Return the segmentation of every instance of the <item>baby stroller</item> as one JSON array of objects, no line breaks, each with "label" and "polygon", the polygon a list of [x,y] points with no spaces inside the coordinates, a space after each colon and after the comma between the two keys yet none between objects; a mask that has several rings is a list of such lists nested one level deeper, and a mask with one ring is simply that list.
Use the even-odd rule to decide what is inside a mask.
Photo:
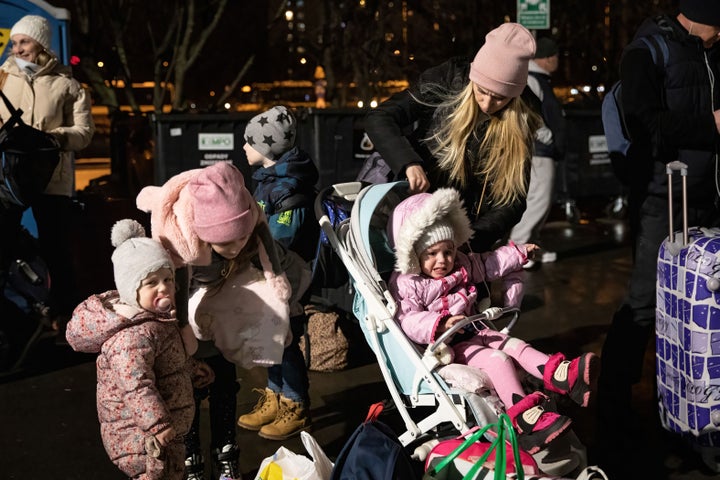
[{"label": "baby stroller", "polygon": [[50,287],[50,276],[47,266],[38,253],[37,241],[27,230],[18,225],[15,229],[9,228],[3,233],[11,238],[9,253],[0,256],[6,259],[0,267],[0,372],[13,372],[20,368],[34,346],[45,337],[56,333],[50,328],[50,313],[47,304]]},{"label": "baby stroller", "polygon": [[[368,343],[375,354],[381,373],[407,430],[398,436],[402,444],[413,449],[420,456],[425,442],[440,436],[457,436],[476,426],[482,426],[495,421],[504,408],[491,388],[490,382],[477,370],[461,364],[443,365],[441,342],[468,323],[481,321],[491,329],[496,326],[483,315],[470,317],[457,325],[423,351],[407,338],[394,319],[396,305],[386,285],[386,277],[393,269],[395,258],[387,240],[386,227],[389,216],[395,206],[408,196],[408,182],[376,184],[365,187],[361,182],[333,184],[334,194],[353,204],[350,218],[334,228],[316,201],[316,213],[322,229],[350,276],[355,292],[353,310]],[[587,462],[585,449],[573,432],[569,431],[551,444],[549,448],[533,455],[541,470],[547,474],[564,475],[584,468]],[[508,332],[518,319],[518,310],[507,310],[509,320],[503,331]],[[411,409],[432,412],[416,421],[410,413]]]}]

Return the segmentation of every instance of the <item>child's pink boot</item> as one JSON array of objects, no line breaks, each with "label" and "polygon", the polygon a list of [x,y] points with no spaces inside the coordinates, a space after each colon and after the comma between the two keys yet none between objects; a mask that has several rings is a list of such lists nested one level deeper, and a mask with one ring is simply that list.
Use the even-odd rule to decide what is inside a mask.
[{"label": "child's pink boot", "polygon": [[562,353],[556,353],[550,357],[543,371],[543,379],[546,390],[568,395],[574,401],[585,408],[589,403],[591,395],[596,389],[600,366],[599,357],[593,353],[586,353],[572,360],[566,360]]},{"label": "child's pink boot", "polygon": [[509,408],[507,412],[518,434],[518,441],[521,447],[530,454],[536,453],[545,447],[567,429],[572,422],[569,418],[554,412],[546,410],[548,397],[540,392],[535,392],[523,398]]}]

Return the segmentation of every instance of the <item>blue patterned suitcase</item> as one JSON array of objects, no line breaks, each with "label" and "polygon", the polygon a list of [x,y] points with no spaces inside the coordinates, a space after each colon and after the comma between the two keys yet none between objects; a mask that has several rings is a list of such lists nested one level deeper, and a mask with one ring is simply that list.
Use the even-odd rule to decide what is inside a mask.
[{"label": "blue patterned suitcase", "polygon": [[[720,229],[687,228],[686,181],[687,167],[679,162],[672,162],[668,167],[668,185],[674,170],[681,172],[683,184],[683,227],[681,232],[674,232],[671,211],[669,237],[664,241],[659,251],[657,274],[656,341],[656,366],[658,397],[661,421],[667,430],[688,436],[700,447],[720,447],[720,304]],[[670,207],[672,208],[672,193],[670,188]]]}]

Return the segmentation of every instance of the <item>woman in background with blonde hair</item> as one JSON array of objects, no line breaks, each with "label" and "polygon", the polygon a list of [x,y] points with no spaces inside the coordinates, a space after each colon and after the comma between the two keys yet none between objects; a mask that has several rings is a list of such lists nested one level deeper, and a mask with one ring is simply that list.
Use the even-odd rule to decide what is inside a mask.
[{"label": "woman in background with blonde hair", "polygon": [[487,251],[499,240],[506,236],[521,217],[524,210],[535,131],[543,124],[540,117],[531,109],[528,102],[538,102],[531,92],[521,99],[527,81],[528,64],[535,52],[535,41],[531,33],[519,24],[505,23],[490,32],[471,63],[468,59],[454,58],[423,73],[415,86],[392,96],[366,117],[365,127],[376,149],[398,176],[406,177],[413,193],[450,186],[459,190],[468,209],[475,234],[471,244],[474,251]]}]

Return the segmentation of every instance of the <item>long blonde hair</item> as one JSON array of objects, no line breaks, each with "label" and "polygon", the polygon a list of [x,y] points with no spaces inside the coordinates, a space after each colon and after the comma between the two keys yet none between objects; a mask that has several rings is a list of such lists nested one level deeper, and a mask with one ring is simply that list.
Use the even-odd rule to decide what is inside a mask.
[{"label": "long blonde hair", "polygon": [[[438,167],[446,172],[460,187],[464,187],[469,183],[468,174],[484,176],[490,180],[490,192],[495,204],[499,206],[509,204],[527,192],[525,169],[526,162],[531,158],[535,131],[541,126],[541,120],[520,97],[513,98],[501,111],[485,120],[486,115],[480,109],[474,97],[472,81],[467,86],[455,95],[446,95],[437,106],[441,116],[447,112],[446,121],[441,121],[441,126],[427,139],[431,146],[431,152],[438,160]],[[466,158],[466,147],[471,136],[476,134],[478,125],[484,121],[490,122],[476,156],[485,160],[474,165],[467,165],[470,160]]]}]

